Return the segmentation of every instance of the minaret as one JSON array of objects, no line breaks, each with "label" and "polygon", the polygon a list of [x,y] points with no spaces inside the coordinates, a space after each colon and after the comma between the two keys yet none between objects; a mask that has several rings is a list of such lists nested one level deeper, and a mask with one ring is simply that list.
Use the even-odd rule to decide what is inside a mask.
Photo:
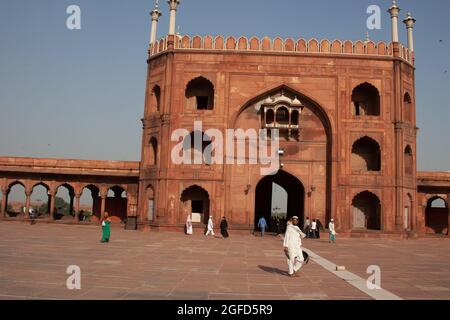
[{"label": "minaret", "polygon": [[397,4],[396,0],[393,0],[391,8],[387,11],[389,12],[391,16],[392,28],[392,42],[394,43],[398,43],[399,41],[398,22],[398,17],[401,10],[397,5]]},{"label": "minaret", "polygon": [[177,8],[180,3],[180,0],[168,0],[168,2],[170,10],[170,14],[169,31],[169,35],[175,35],[176,29],[176,16]]},{"label": "minaret", "polygon": [[369,33],[369,31],[366,32],[366,37],[364,42],[366,45],[371,41]]},{"label": "minaret", "polygon": [[157,26],[159,18],[162,14],[159,10],[158,6],[159,4],[159,0],[156,0],[155,4],[155,8],[150,12],[152,22],[151,25],[151,29],[150,44],[151,44],[155,43],[157,34]]},{"label": "minaret", "polygon": [[412,16],[410,12],[408,12],[407,15],[406,19],[402,22],[406,25],[408,37],[408,49],[412,52],[414,52],[414,42],[413,33],[414,25],[416,21]]}]

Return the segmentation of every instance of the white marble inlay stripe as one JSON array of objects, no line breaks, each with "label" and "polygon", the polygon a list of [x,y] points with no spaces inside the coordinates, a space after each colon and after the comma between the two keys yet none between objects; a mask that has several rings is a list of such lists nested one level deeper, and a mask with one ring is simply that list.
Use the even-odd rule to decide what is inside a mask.
[{"label": "white marble inlay stripe", "polygon": [[348,271],[336,271],[336,267],[337,265],[326,259],[316,254],[312,251],[306,248],[302,248],[305,252],[309,254],[310,258],[325,269],[347,282],[349,284],[366,294],[376,300],[403,300],[402,298],[384,289],[380,289],[370,290],[367,286],[367,279],[364,279]]}]

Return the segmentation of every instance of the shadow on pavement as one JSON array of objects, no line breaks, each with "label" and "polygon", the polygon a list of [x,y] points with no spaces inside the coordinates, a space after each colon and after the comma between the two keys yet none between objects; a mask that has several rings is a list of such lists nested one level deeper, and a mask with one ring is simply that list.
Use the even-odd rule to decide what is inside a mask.
[{"label": "shadow on pavement", "polygon": [[277,268],[270,267],[264,266],[259,265],[258,267],[262,270],[269,273],[275,274],[279,274],[285,276],[289,276],[289,273],[286,271],[281,270]]}]

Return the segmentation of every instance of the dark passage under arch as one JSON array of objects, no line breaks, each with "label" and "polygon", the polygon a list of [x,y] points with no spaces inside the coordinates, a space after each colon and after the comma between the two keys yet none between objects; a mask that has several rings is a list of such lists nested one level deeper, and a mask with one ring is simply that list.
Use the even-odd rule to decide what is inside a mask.
[{"label": "dark passage under arch", "polygon": [[276,175],[268,176],[264,177],[258,184],[256,188],[255,203],[255,229],[260,218],[264,217],[269,224],[272,217],[272,206],[273,184],[275,183],[284,189],[287,193],[287,220],[293,216],[298,216],[300,220],[300,225],[303,224],[304,218],[304,204],[305,190],[301,181],[294,176],[281,169]]}]

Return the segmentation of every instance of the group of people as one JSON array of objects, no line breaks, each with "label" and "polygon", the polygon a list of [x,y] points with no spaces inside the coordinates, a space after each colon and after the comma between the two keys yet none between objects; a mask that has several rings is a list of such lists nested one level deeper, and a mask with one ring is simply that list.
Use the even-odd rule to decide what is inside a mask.
[{"label": "group of people", "polygon": [[[226,219],[226,217],[223,217],[220,224],[220,229],[222,237],[225,239],[229,237],[228,228],[228,223]],[[206,227],[205,234],[206,237],[210,235],[215,236],[214,229],[214,225],[213,218],[214,217],[210,216]],[[192,219],[190,213],[187,218],[186,224],[185,227],[185,232],[188,236],[193,234],[193,224]]]},{"label": "group of people", "polygon": [[[305,222],[305,233],[298,227],[299,219],[296,215],[287,221],[285,234],[283,242],[283,247],[287,260],[289,277],[298,277],[299,270],[306,264],[309,262],[309,256],[302,248],[302,239],[309,237],[314,239],[318,237],[317,232],[320,228],[320,221],[313,219],[312,223],[308,217]],[[102,221],[102,243],[108,243],[111,235],[111,220],[107,211],[105,212]],[[221,234],[225,239],[229,237],[228,230],[228,223],[225,216],[223,217],[220,224]],[[335,243],[336,232],[334,220],[332,218],[329,224],[329,239],[330,243]],[[211,215],[208,220],[205,236],[215,236],[213,218]],[[193,223],[190,213],[187,218],[185,231],[187,235],[193,235]],[[261,232],[261,236],[263,236],[267,227],[267,223],[264,217],[261,217],[258,222],[258,227]]]},{"label": "group of people", "polygon": [[324,230],[323,226],[319,220],[313,219],[312,222],[308,216],[305,221],[304,232],[305,230],[306,236],[307,238],[318,239],[320,239],[320,230]]},{"label": "group of people", "polygon": [[[304,231],[306,235],[306,238],[316,239],[320,239],[320,231],[324,231],[324,228],[322,224],[319,219],[313,219],[312,222],[308,216],[305,221]],[[329,238],[330,242],[335,243],[335,237],[336,235],[334,219],[331,219],[329,225],[328,224],[329,234]]]}]

